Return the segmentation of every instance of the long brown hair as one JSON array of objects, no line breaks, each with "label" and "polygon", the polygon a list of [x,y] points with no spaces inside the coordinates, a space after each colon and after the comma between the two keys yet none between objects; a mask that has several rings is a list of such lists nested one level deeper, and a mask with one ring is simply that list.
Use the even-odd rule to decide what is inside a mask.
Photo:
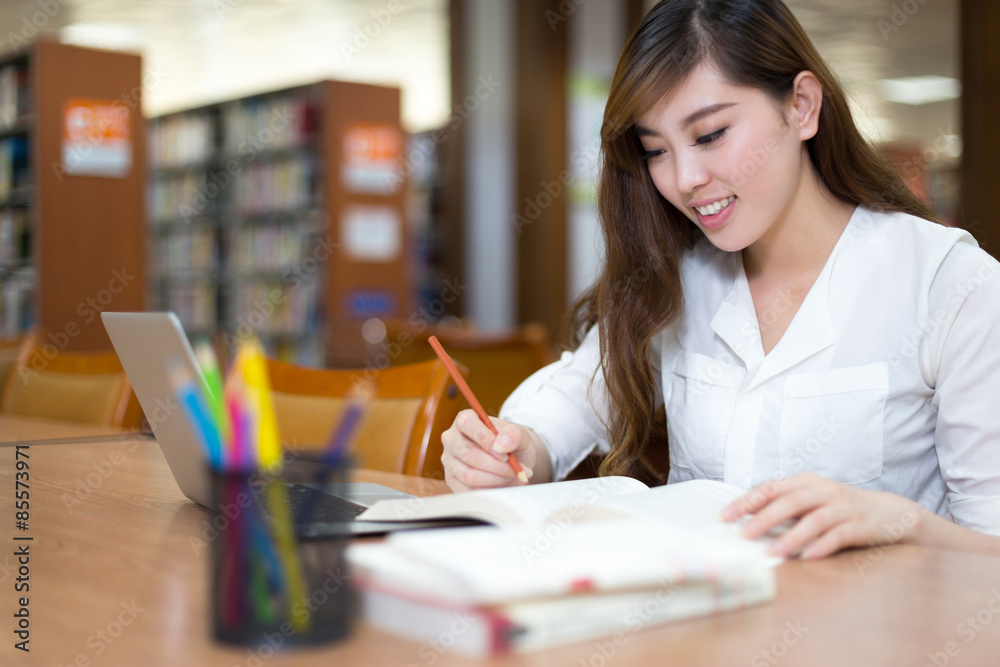
[{"label": "long brown hair", "polygon": [[806,142],[810,159],[826,187],[842,201],[880,211],[899,211],[936,221],[934,213],[905,187],[896,170],[857,130],[842,87],[782,0],[663,0],[652,9],[626,43],[613,78],[601,131],[602,174],[598,190],[598,204],[605,244],[605,263],[599,280],[571,307],[569,345],[576,348],[589,327],[599,326],[601,366],[609,397],[611,450],[600,466],[600,474],[629,475],[650,483],[663,483],[666,474],[648,462],[646,447],[659,428],[654,419],[655,382],[648,357],[651,338],[679,315],[683,305],[679,263],[691,240],[692,223],[658,193],[641,158],[641,144],[634,128],[635,120],[706,58],[712,60],[731,84],[760,89],[778,103],[789,100],[796,75],[805,70],[813,72],[824,90],[817,134]]}]

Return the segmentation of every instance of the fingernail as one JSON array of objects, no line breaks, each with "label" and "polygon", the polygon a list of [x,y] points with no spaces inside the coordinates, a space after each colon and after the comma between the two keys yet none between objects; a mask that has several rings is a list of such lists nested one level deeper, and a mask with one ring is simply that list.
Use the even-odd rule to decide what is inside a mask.
[{"label": "fingernail", "polygon": [[507,434],[501,434],[494,442],[491,449],[494,454],[501,455],[506,455],[512,446],[513,444],[512,439]]},{"label": "fingernail", "polygon": [[529,479],[533,476],[533,471],[532,469],[522,465],[522,470],[523,470]]},{"label": "fingernail", "polygon": [[785,557],[787,556],[787,547],[784,545],[776,542],[771,544],[768,550],[769,554],[774,556]]}]

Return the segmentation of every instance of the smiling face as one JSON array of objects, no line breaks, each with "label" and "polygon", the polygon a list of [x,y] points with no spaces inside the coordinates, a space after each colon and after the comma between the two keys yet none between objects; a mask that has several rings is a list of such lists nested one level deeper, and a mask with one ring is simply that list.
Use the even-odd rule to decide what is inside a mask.
[{"label": "smiling face", "polygon": [[729,84],[712,62],[703,62],[661,100],[636,120],[636,130],[641,140],[649,173],[660,194],[701,228],[711,242],[724,251],[744,250],[772,231],[791,206],[809,159],[803,141],[815,135],[817,108],[802,116],[797,111],[801,73],[796,80],[796,92],[784,108],[785,117],[768,95],[759,89]]}]

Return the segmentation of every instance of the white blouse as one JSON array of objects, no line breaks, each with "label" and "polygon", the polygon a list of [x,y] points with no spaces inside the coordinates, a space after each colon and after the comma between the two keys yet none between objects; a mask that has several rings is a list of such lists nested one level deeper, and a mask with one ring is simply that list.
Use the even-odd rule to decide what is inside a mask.
[{"label": "white blouse", "polygon": [[[722,480],[746,488],[768,480],[808,471],[860,488],[897,493],[969,528],[1000,536],[1000,279],[1000,264],[980,248],[969,234],[902,213],[880,213],[858,206],[821,272],[778,344],[765,356],[741,254],[719,251],[703,237],[685,256],[681,268],[685,302],[683,314],[652,339],[650,355],[660,403],[665,404],[670,454],[669,482],[698,478]],[[578,349],[532,375],[505,401],[500,418],[532,427],[548,446],[556,479],[564,476],[592,450],[608,451],[610,436],[600,417],[608,412],[595,326]]]}]

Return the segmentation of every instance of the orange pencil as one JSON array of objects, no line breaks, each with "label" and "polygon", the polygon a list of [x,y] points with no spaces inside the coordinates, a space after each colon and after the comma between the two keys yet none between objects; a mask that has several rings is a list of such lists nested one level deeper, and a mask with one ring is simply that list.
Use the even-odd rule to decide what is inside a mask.
[{"label": "orange pencil", "polygon": [[[435,336],[431,335],[428,340],[437,355],[445,365],[449,373],[464,396],[481,420],[490,430],[494,435],[498,435],[498,431],[458,370]],[[528,484],[528,477],[514,455],[508,453],[507,460],[519,479]]]}]

